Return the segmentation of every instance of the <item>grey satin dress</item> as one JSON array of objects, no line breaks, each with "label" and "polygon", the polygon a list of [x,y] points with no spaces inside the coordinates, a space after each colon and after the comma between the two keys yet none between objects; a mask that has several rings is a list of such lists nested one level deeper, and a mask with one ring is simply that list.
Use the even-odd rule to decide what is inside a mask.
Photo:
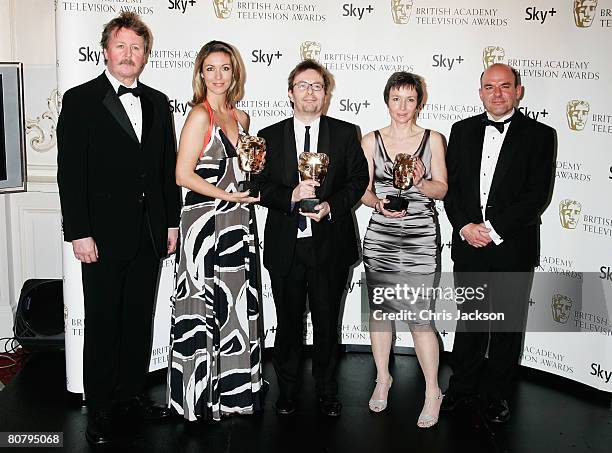
[{"label": "grey satin dress", "polygon": [[[429,320],[423,316],[423,311],[429,310],[431,299],[423,297],[424,290],[418,298],[412,293],[420,288],[433,288],[436,272],[439,268],[439,226],[434,201],[419,192],[417,188],[413,186],[400,195],[409,201],[406,216],[399,218],[388,218],[374,211],[370,220],[364,240],[363,257],[371,311],[378,308],[391,313],[411,312],[413,319],[403,319],[408,325],[430,325]],[[375,147],[373,159],[374,169],[374,189],[377,196],[383,198],[388,195],[398,195],[398,190],[393,187],[393,161],[390,159],[379,131],[375,131]],[[424,178],[431,179],[430,130],[425,130],[421,143],[414,155],[421,158],[426,170]],[[382,291],[387,288],[396,289],[398,284],[403,293],[381,299]],[[407,297],[394,297],[398,295],[406,295],[405,288],[409,291]]]}]

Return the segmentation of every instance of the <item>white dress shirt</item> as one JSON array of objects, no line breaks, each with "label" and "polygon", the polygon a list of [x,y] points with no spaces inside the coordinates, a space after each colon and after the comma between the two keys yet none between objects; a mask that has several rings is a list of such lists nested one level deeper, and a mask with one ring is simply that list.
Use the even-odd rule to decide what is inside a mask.
[{"label": "white dress shirt", "polygon": [[[304,151],[305,127],[310,126],[309,134],[310,138],[310,152],[317,152],[318,146],[318,137],[319,133],[320,117],[309,124],[302,123],[301,121],[294,117],[294,129],[296,146],[298,161],[299,163],[299,155]],[[312,233],[311,219],[306,217],[306,229],[302,232],[298,227],[297,236],[298,238],[311,237]]]},{"label": "white dress shirt", "polygon": [[[140,98],[135,96],[131,93],[127,93],[119,97],[119,98],[129,118],[135,133],[140,143],[141,142],[142,130],[142,110]],[[105,73],[116,93],[118,93],[119,86],[123,84],[118,80],[106,69]],[[132,85],[125,88],[134,88],[138,85],[136,80]],[[178,227],[169,227],[168,230],[178,230]]]},{"label": "white dress shirt", "polygon": [[[511,122],[507,122],[504,126],[502,134],[494,127],[489,126],[485,127],[485,132],[481,159],[480,176],[480,206],[485,225],[491,230],[489,234],[494,243],[498,245],[504,241],[495,230],[490,221],[486,219],[486,210],[492,182],[502,146]],[[502,118],[495,119],[487,112],[487,116],[491,121],[502,122],[508,119],[514,114],[514,110]]]},{"label": "white dress shirt", "polygon": [[[142,111],[140,98],[135,96],[131,93],[127,93],[119,97],[119,98],[130,120],[130,122],[139,141],[141,141],[142,131]],[[118,80],[106,69],[105,73],[116,93],[118,93],[119,87],[122,83]],[[137,85],[137,79],[134,83],[126,88],[135,88]]]}]

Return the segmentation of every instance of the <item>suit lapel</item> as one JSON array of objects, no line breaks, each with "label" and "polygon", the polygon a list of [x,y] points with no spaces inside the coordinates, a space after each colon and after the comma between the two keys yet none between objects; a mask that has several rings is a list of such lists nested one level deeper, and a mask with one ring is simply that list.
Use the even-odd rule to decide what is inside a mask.
[{"label": "suit lapel", "polygon": [[485,131],[485,125],[482,120],[486,116],[483,113],[478,120],[474,122],[474,129],[468,132],[468,148],[470,152],[468,157],[471,161],[469,167],[473,172],[471,176],[471,192],[476,198],[478,204],[480,204],[480,178],[481,164]]},{"label": "suit lapel", "polygon": [[[109,81],[108,84],[108,89],[103,99],[103,104],[123,129],[134,141],[139,142],[139,141],[130,122],[129,118],[117,94],[112,87]],[[105,78],[107,77],[103,74]]]},{"label": "suit lapel", "polygon": [[145,90],[141,96],[140,95],[142,114],[142,131],[141,142],[144,146],[152,125],[154,112],[154,107],[152,102],[149,98]]},{"label": "suit lapel", "polygon": [[489,194],[490,200],[494,195],[495,191],[502,181],[510,166],[519,142],[518,138],[520,135],[524,118],[522,114],[517,110],[514,115],[502,145],[493,177]]},{"label": "suit lapel", "polygon": [[298,183],[298,173],[297,169],[298,165],[294,126],[293,118],[290,118],[285,124],[283,134],[283,150],[285,154],[284,162],[285,164],[285,179],[290,186],[296,186]]},{"label": "suit lapel", "polygon": [[326,154],[329,156],[331,155],[330,142],[330,135],[329,124],[325,115],[320,117],[317,152]]},{"label": "suit lapel", "polygon": [[332,150],[330,146],[330,133],[329,124],[326,116],[321,116],[319,126],[319,134],[318,139],[317,152],[327,154],[329,158],[329,163],[328,172],[326,177],[322,184],[321,189],[321,195],[324,199],[327,194],[326,188],[332,186],[326,183],[331,177],[335,166],[333,161]]}]

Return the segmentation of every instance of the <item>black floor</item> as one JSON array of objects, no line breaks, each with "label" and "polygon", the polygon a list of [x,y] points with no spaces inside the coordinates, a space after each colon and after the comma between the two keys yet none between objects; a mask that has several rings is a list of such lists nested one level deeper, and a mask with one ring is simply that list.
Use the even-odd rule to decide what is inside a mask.
[{"label": "black floor", "polygon": [[[342,415],[338,420],[330,419],[317,413],[311,380],[309,376],[310,360],[306,358],[304,367],[305,383],[298,412],[292,418],[280,418],[274,414],[273,407],[277,392],[270,359],[265,360],[265,374],[271,385],[264,412],[260,415],[233,417],[218,423],[187,423],[178,418],[147,426],[138,438],[124,451],[137,452],[213,453],[220,452],[379,452],[513,452],[527,453],[555,452],[612,452],[612,414],[609,395],[561,378],[522,368],[520,382],[512,404],[512,418],[507,425],[490,430],[486,427],[474,427],[473,418],[467,409],[443,415],[437,427],[424,431],[415,426],[421,408],[424,385],[415,356],[395,356],[391,369],[394,379],[387,410],[380,414],[368,413],[367,404],[373,386],[374,370],[370,355],[365,353],[345,353],[340,361],[339,370],[340,396],[344,406]],[[0,394],[0,432],[60,431],[64,433],[64,452],[92,452],[84,440],[85,420],[84,411],[66,391],[63,355],[58,353],[34,355],[21,372]],[[151,395],[160,402],[164,399],[165,376],[162,371],[151,375]],[[444,363],[449,357],[442,355],[441,384],[445,387],[451,370]],[[4,449],[0,451],[31,451],[23,448]],[[30,449],[39,452],[45,448]],[[120,451],[114,448],[102,451]]]}]

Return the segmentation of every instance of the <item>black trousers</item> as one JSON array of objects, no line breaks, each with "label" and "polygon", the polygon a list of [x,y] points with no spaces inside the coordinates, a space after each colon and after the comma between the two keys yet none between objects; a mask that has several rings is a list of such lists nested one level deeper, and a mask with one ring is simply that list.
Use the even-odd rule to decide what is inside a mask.
[{"label": "black trousers", "polygon": [[506,399],[510,397],[516,380],[533,277],[533,266],[512,269],[480,263],[454,263],[455,287],[486,288],[484,300],[466,302],[460,306],[461,313],[473,313],[477,311],[496,314],[504,313],[504,321],[458,321],[451,358],[453,373],[449,382],[449,391],[463,395],[479,395],[484,399]]},{"label": "black trousers", "polygon": [[109,410],[116,404],[140,395],[144,390],[152,342],[152,328],[159,263],[159,258],[154,249],[145,213],[142,223],[138,250],[135,256],[129,259],[114,260],[102,258],[96,263],[82,264],[82,275],[85,309],[84,352],[83,374],[85,394],[88,406],[92,411]]},{"label": "black trousers", "polygon": [[279,385],[281,399],[295,399],[301,385],[300,372],[301,353],[304,337],[304,317],[307,297],[311,313],[313,328],[313,349],[312,372],[315,382],[317,394],[321,397],[333,397],[337,395],[336,369],[338,352],[338,320],[341,301],[349,271],[349,267],[326,269],[317,266],[315,252],[312,238],[302,238],[297,240],[294,258],[288,274],[284,276],[270,275],[273,295],[276,307],[277,323],[273,361]]}]

